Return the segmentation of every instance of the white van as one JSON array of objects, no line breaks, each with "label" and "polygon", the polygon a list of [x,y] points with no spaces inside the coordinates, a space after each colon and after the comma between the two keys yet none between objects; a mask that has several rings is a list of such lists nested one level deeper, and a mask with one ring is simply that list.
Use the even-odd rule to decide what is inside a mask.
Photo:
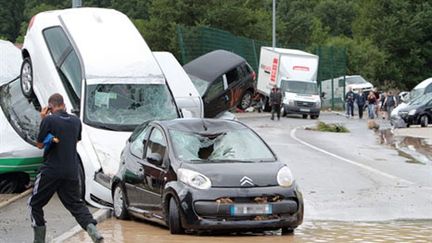
[{"label": "white van", "polygon": [[271,90],[275,85],[279,87],[284,96],[282,108],[283,115],[290,114],[299,114],[306,118],[309,114],[312,119],[318,118],[320,113],[321,102],[316,83],[318,68],[318,63],[319,57],[315,55],[299,50],[265,47],[261,47],[260,63],[258,73],[258,81],[257,86],[258,92],[268,98]]},{"label": "white van", "polygon": [[167,52],[153,52],[156,59],[165,76],[168,85],[175,99],[177,106],[182,112],[183,117],[188,117],[203,118],[204,114],[203,102],[201,97],[196,88],[187,74],[181,65],[177,60],[171,53]]},{"label": "white van", "polygon": [[76,114],[83,121],[82,139],[77,148],[85,176],[85,200],[97,207],[112,206],[112,199],[110,189],[110,179],[118,170],[121,151],[132,130],[138,125],[152,119],[170,119],[179,117],[176,105],[161,70],[150,49],[136,28],[126,15],[111,9],[89,8],[70,9],[50,11],[37,14],[31,20],[26,34],[22,51],[23,61],[20,75],[22,92],[29,98],[36,96],[42,105],[46,107],[49,96],[59,92],[64,98],[68,112]]},{"label": "white van", "polygon": [[[369,82],[365,80],[362,76],[358,75],[349,75],[347,76],[343,76],[332,79],[325,80],[321,81],[321,91],[325,93],[325,98],[331,99],[333,94],[333,97],[339,99],[344,103],[345,95],[349,90],[350,87],[354,93],[356,93],[361,90],[364,92],[373,90],[373,85]],[[333,84],[331,83],[333,79]]]}]

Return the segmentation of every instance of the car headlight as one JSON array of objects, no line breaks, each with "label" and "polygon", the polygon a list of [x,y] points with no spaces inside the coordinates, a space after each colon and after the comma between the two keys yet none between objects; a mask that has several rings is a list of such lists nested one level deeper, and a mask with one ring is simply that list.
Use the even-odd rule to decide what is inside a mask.
[{"label": "car headlight", "polygon": [[321,102],[319,101],[315,103],[315,107],[318,108],[322,107],[321,106]]},{"label": "car headlight", "polygon": [[278,171],[277,176],[277,181],[280,186],[285,187],[290,187],[293,183],[294,180],[292,174],[290,170],[287,166],[284,166]]},{"label": "car headlight", "polygon": [[416,109],[413,109],[409,111],[408,115],[414,115],[416,113]]},{"label": "car headlight", "polygon": [[198,172],[192,170],[181,168],[178,171],[177,176],[178,174],[178,180],[188,185],[197,189],[203,189],[203,190],[211,188],[211,182],[209,178],[202,174]]}]

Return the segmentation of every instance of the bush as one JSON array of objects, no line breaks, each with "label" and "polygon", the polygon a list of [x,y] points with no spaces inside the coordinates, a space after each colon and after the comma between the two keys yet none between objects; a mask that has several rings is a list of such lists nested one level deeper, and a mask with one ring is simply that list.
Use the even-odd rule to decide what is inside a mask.
[{"label": "bush", "polygon": [[346,133],[350,131],[347,128],[340,124],[334,124],[332,123],[328,124],[323,122],[319,122],[315,130],[319,131],[328,132]]}]

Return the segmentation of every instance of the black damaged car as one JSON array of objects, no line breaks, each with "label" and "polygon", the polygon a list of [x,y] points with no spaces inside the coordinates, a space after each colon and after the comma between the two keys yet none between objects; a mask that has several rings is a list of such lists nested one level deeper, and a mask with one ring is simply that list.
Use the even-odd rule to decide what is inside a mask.
[{"label": "black damaged car", "polygon": [[217,119],[178,119],[169,121],[157,121],[139,126],[131,136],[123,151],[119,171],[112,181],[112,192],[115,217],[125,220],[130,215],[160,223],[169,227],[171,234],[178,234],[188,231],[209,231],[213,230],[236,231],[260,231],[282,229],[282,233],[290,233],[302,223],[304,209],[302,195],[287,165],[281,162],[265,142],[252,130],[240,122]]}]

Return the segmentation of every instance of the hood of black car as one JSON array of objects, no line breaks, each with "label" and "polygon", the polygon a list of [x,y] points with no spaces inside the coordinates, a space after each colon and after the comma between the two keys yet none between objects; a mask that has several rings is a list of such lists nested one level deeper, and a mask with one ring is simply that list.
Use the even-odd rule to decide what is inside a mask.
[{"label": "hood of black car", "polygon": [[284,164],[280,162],[271,162],[249,163],[234,163],[230,162],[228,163],[184,163],[181,167],[196,171],[208,177],[212,183],[212,187],[259,187],[274,186],[278,185],[277,180],[277,174],[280,168],[284,166]]},{"label": "hood of black car", "polygon": [[421,105],[411,105],[409,106],[408,106],[404,108],[403,108],[398,112],[409,112],[409,111],[414,109],[418,110],[419,109],[423,109],[423,106]]}]

